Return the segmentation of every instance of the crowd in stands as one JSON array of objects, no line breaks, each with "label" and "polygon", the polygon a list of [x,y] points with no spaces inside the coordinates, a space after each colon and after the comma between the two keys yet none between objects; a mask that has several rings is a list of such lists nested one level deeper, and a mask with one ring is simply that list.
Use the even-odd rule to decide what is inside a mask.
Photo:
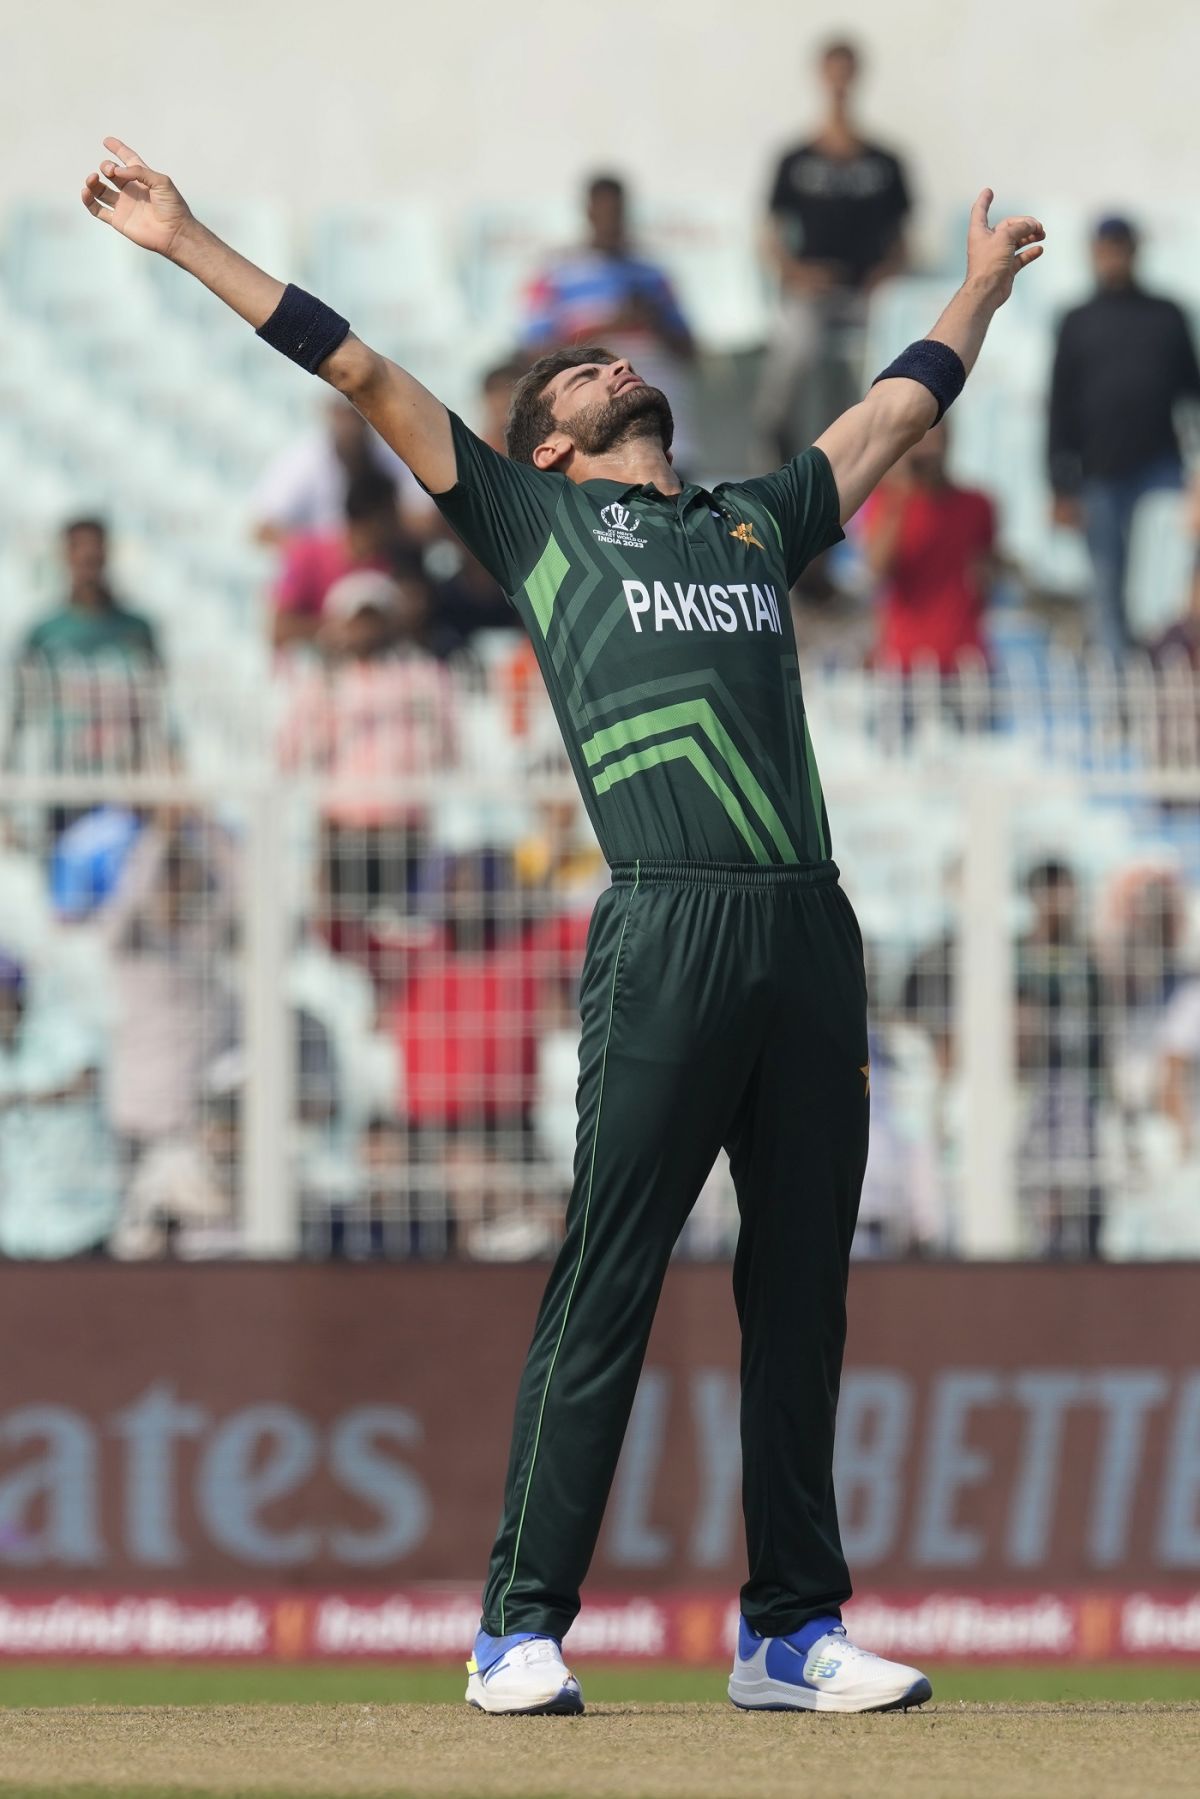
[{"label": "crowd in stands", "polygon": [[[330,1256],[536,1256],[552,1249],[572,1158],[576,988],[590,907],[606,876],[547,723],[532,651],[502,592],[447,532],[427,493],[345,402],[329,400],[318,423],[266,468],[254,497],[254,538],[274,559],[262,613],[273,669],[266,707],[276,773],[311,799],[308,898],[289,975],[295,1164],[309,1250]],[[240,962],[245,950],[245,846],[217,809],[194,800],[79,800],[65,787],[0,810],[0,881],[33,882],[44,934],[0,931],[0,1256],[145,1255],[236,1249],[247,1055]],[[1191,1156],[1200,1140],[1200,978],[1189,972],[1191,895],[1171,869],[1132,870],[1098,900],[1065,859],[1028,868],[1013,997],[1021,1103],[1017,1170],[1033,1248],[1048,1255],[1094,1256],[1106,1250],[1105,1132],[1152,1115]],[[1200,376],[1185,311],[1139,284],[1136,225],[1109,215],[1092,237],[1095,294],[1061,320],[1047,402],[1047,457],[1058,523],[1083,531],[1094,572],[1076,638],[1119,658],[1135,644],[1125,590],[1133,516],[1143,495],[1185,488]],[[796,453],[861,391],[864,330],[872,294],[906,267],[913,186],[903,160],[862,131],[855,110],[858,50],[837,41],[818,58],[826,110],[815,131],[781,157],[768,189],[763,235],[779,293],[775,322],[747,403],[752,459],[762,464]],[[954,478],[952,420],[908,453],[852,524],[849,546],[808,571],[792,602],[802,659],[945,675],[992,658],[989,608],[1030,585],[1004,549],[994,497]],[[8,777],[174,776],[187,771],[163,657],[153,626],[109,585],[107,520],[80,516],[62,528],[62,602],[27,633],[14,658],[3,767]],[[532,275],[519,343],[483,377],[472,424],[501,450],[510,388],[533,357],[562,341],[608,343],[672,396],[680,471],[697,468],[696,339],[668,275],[636,243],[625,180],[606,172],[587,182],[581,236]],[[945,1252],[955,1246],[945,1189],[955,1134],[957,933],[952,924],[880,984],[872,1060],[875,1141],[858,1246],[865,1253]],[[561,779],[528,803],[525,827],[492,841],[485,825],[447,832],[437,789],[463,765],[471,698],[484,692],[506,746],[496,765]],[[1189,608],[1150,649],[1200,670],[1200,578]],[[700,1211],[691,1246],[729,1249],[732,1214]]]}]

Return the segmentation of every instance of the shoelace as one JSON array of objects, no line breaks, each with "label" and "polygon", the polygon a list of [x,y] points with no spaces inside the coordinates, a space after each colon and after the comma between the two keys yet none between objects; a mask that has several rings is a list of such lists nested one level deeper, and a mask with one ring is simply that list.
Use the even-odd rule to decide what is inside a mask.
[{"label": "shoelace", "polygon": [[[827,1633],[829,1639],[836,1643],[839,1656],[843,1663],[858,1660],[869,1660],[880,1659],[875,1653],[861,1648],[848,1639],[844,1631]],[[813,1650],[818,1647],[814,1643]]]},{"label": "shoelace", "polygon": [[509,1651],[507,1659],[511,1662],[518,1662],[527,1666],[541,1662],[561,1660],[560,1652],[553,1642],[545,1638],[527,1640],[513,1646]]}]

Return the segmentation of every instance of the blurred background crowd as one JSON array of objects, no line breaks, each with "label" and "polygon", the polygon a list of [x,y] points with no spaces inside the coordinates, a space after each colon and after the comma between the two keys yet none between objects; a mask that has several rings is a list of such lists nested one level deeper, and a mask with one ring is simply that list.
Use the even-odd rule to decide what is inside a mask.
[{"label": "blurred background crowd", "polygon": [[[340,1257],[541,1257],[555,1246],[573,1157],[577,982],[591,905],[606,880],[517,617],[399,462],[348,407],[273,358],[184,276],[110,239],[78,207],[10,206],[0,248],[3,698],[0,776],[0,1255],[217,1255],[271,1249]],[[873,995],[873,1146],[857,1249],[864,1254],[1174,1255],[1200,1251],[1200,372],[1200,227],[1111,208],[1046,211],[1050,254],[1018,285],[960,405],[909,454],[791,597],[837,858],[863,923]],[[241,250],[335,304],[501,448],[510,387],[535,355],[565,341],[604,341],[672,398],[680,472],[704,484],[773,466],[810,442],[904,343],[927,332],[961,272],[967,193],[939,254],[917,249],[923,145],[879,143],[860,91],[863,52],[841,36],[815,50],[757,190],[660,201],[651,167],[601,168],[574,195],[554,188],[453,216],[410,197],[296,215],[254,198],[205,216]],[[681,1254],[726,1255],[737,1232],[727,1177],[718,1167],[682,1239]],[[1037,195],[1000,196],[996,208],[1042,211]]]}]

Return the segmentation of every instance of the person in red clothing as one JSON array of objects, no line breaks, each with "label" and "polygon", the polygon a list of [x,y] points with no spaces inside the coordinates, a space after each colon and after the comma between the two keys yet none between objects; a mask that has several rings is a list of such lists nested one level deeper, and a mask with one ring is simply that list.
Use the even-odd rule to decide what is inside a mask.
[{"label": "person in red clothing", "polygon": [[995,537],[995,510],[985,493],[957,486],[946,474],[948,434],[943,422],[903,457],[872,497],[865,511],[865,547],[868,564],[879,585],[878,659],[883,665],[909,670],[927,661],[948,672],[965,656],[984,654],[983,616],[987,601]]},{"label": "person in red clothing", "polygon": [[313,641],[321,625],[326,595],[343,576],[363,569],[390,574],[397,558],[406,548],[394,482],[381,471],[369,470],[354,476],[347,489],[344,526],[336,531],[298,534],[285,546],[280,574],[273,594],[272,641],[275,648]]}]

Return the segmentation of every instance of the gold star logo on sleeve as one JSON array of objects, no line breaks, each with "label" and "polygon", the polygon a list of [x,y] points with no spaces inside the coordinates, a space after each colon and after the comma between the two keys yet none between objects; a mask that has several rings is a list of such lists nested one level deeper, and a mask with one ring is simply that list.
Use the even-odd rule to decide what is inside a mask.
[{"label": "gold star logo on sleeve", "polygon": [[860,1066],[859,1071],[864,1079],[864,1096],[869,1096],[870,1092],[870,1063],[869,1061],[864,1065]]}]

